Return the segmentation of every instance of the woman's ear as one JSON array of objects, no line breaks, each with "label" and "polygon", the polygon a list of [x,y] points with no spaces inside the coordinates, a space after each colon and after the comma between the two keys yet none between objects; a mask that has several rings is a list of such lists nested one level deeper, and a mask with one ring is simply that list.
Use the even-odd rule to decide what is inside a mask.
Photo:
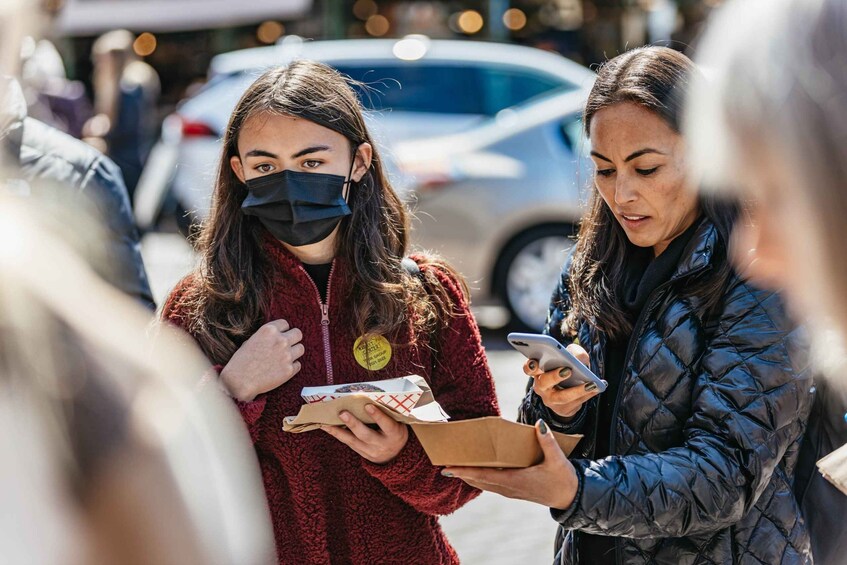
[{"label": "woman's ear", "polygon": [[355,182],[359,182],[369,169],[372,162],[373,154],[373,148],[369,143],[365,142],[358,146],[355,157],[355,164],[351,179]]},{"label": "woman's ear", "polygon": [[238,178],[242,183],[245,183],[245,178],[244,174],[243,167],[241,160],[238,156],[232,156],[230,159],[230,165],[233,171]]}]

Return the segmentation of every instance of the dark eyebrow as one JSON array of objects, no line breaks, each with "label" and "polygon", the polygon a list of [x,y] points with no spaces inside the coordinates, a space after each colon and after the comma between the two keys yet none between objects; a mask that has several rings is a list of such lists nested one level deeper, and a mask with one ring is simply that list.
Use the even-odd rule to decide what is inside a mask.
[{"label": "dark eyebrow", "polygon": [[650,154],[653,153],[662,155],[666,154],[656,149],[649,148],[645,148],[635,152],[628,156],[625,160],[626,163],[646,154]]},{"label": "dark eyebrow", "polygon": [[608,162],[611,163],[613,162],[608,158],[602,155],[595,151],[591,151],[591,155]]},{"label": "dark eyebrow", "polygon": [[292,160],[312,153],[323,151],[331,151],[331,148],[329,146],[321,145],[319,146],[315,146],[306,148],[292,155]]},{"label": "dark eyebrow", "polygon": [[[646,154],[657,153],[655,154],[665,155],[665,153],[655,149],[650,148],[646,148],[635,152],[628,156],[625,160],[625,162],[629,162],[637,158]],[[595,151],[591,151],[591,155],[596,157],[602,160],[612,163],[610,159],[602,155]]]},{"label": "dark eyebrow", "polygon": [[[332,151],[329,146],[322,145],[305,148],[291,156],[295,159],[305,155],[321,151]],[[266,157],[276,159],[280,157],[273,153],[259,149],[252,149],[245,154],[245,157]]]},{"label": "dark eyebrow", "polygon": [[254,149],[249,151],[245,155],[245,157],[267,157],[277,159],[279,156],[270,152],[258,149]]}]

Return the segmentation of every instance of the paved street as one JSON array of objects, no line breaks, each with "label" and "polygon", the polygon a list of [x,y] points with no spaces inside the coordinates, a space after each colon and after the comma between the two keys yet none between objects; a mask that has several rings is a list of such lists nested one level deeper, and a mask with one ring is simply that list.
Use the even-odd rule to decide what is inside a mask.
[{"label": "paved street", "polygon": [[[511,500],[487,493],[483,494],[453,515],[442,519],[442,525],[464,564],[509,565],[517,563],[544,564],[552,561],[552,544],[556,527],[547,509],[533,504]],[[179,234],[148,234],[143,241],[143,252],[153,291],[159,304],[170,289],[192,266],[195,260],[190,248]],[[514,418],[526,382],[520,370],[524,357],[508,348],[503,331],[484,331],[484,339],[502,410],[506,418]]]}]

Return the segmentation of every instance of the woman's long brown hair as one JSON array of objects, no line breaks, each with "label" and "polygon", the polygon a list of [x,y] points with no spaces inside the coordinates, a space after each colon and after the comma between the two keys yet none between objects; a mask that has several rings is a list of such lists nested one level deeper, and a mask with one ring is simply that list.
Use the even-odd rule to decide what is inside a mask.
[{"label": "woman's long brown hair", "polygon": [[[634,323],[621,302],[626,260],[633,246],[594,184],[589,211],[582,220],[569,276],[571,308],[561,327],[565,334],[574,334],[581,321],[586,321],[613,338],[628,339]],[[680,131],[681,105],[696,67],[688,57],[669,48],[651,46],[631,50],[612,59],[601,67],[586,104],[583,120],[586,135],[590,134],[591,119],[602,109],[623,102],[635,103],[659,115],[676,133]],[[700,212],[715,225],[719,235],[719,245],[713,251],[715,268],[686,287],[685,296],[699,296],[702,313],[713,310],[719,303],[731,272],[727,251],[731,229],[738,212],[737,204],[720,200],[714,195],[701,195],[699,199]]]},{"label": "woman's long brown hair", "polygon": [[[449,296],[431,270],[425,269],[427,284],[404,270],[400,262],[408,251],[409,220],[407,211],[387,180],[377,148],[366,128],[360,103],[349,81],[331,67],[313,61],[297,61],[288,66],[267,71],[252,84],[237,104],[226,130],[209,219],[200,232],[197,243],[201,262],[179,302],[186,310],[189,330],[213,363],[225,364],[241,344],[261,326],[270,308],[271,273],[262,249],[263,229],[256,218],[244,215],[239,208],[249,192],[230,167],[230,158],[237,155],[238,136],[246,120],[259,113],[271,113],[304,118],[346,136],[353,148],[368,142],[373,148],[372,162],[360,181],[353,183],[348,200],[352,215],[344,218],[340,225],[336,254],[350,265],[351,293],[346,299],[354,304],[353,329],[360,334],[378,334],[390,337],[411,319],[417,331],[430,331],[455,313]],[[418,263],[436,264],[460,280],[459,275],[441,261],[431,256]]]}]

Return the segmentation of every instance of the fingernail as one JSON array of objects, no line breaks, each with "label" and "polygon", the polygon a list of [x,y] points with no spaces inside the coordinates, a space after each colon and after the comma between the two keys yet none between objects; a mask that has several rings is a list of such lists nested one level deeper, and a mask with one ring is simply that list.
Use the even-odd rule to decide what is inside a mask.
[{"label": "fingernail", "polygon": [[592,382],[588,383],[584,386],[585,391],[592,391],[597,389],[598,388],[596,384]]},{"label": "fingernail", "polygon": [[532,371],[536,370],[537,366],[537,364],[534,360],[530,360],[528,364],[529,369]]},{"label": "fingernail", "polygon": [[374,414],[376,409],[374,406],[369,404],[370,405],[366,405],[365,410],[370,414]]},{"label": "fingernail", "polygon": [[453,478],[454,477],[453,473],[450,472],[446,470],[442,470],[441,473],[444,476],[449,478]]},{"label": "fingernail", "polygon": [[347,422],[350,420],[350,416],[349,413],[345,412],[341,412],[339,415],[339,417],[342,421]]},{"label": "fingernail", "polygon": [[540,419],[538,422],[539,429],[541,433],[541,435],[545,435],[547,434],[549,430],[547,425],[544,421]]},{"label": "fingernail", "polygon": [[565,379],[569,378],[572,374],[572,370],[569,368],[562,368],[559,372],[559,377]]}]

